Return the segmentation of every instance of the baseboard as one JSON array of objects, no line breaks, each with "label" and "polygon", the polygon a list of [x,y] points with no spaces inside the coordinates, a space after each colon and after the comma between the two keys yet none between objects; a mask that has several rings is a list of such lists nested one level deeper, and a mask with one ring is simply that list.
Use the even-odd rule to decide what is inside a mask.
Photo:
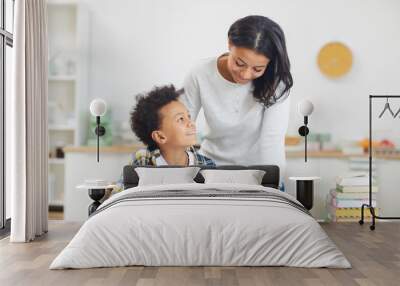
[{"label": "baseboard", "polygon": [[49,209],[49,211],[58,212],[63,212],[63,206],[61,205],[49,205],[48,211]]}]

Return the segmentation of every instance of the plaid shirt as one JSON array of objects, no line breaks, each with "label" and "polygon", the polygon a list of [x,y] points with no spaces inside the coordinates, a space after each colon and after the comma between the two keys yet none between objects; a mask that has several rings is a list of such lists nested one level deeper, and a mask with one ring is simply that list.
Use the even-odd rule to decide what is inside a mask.
[{"label": "plaid shirt", "polygon": [[[131,164],[137,166],[147,166],[145,165],[157,166],[157,160],[161,155],[160,150],[158,149],[153,150],[155,151],[150,151],[147,149],[141,149],[136,152],[135,157],[132,161]],[[216,166],[215,165],[215,163],[209,158],[198,153],[195,147],[191,146],[192,147],[189,147],[187,151],[193,153],[194,157],[194,165]]]}]

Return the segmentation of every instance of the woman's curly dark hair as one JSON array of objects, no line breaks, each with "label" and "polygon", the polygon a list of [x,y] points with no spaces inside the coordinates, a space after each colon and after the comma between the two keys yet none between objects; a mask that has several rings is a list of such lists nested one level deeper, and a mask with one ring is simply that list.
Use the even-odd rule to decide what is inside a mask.
[{"label": "woman's curly dark hair", "polygon": [[148,148],[151,151],[159,147],[151,136],[152,132],[159,128],[161,121],[159,110],[164,106],[173,101],[177,101],[179,96],[183,93],[183,89],[178,90],[172,85],[166,85],[168,86],[157,87],[153,88],[148,94],[140,94],[136,96],[136,105],[130,113],[130,122],[132,130],[136,135]]}]

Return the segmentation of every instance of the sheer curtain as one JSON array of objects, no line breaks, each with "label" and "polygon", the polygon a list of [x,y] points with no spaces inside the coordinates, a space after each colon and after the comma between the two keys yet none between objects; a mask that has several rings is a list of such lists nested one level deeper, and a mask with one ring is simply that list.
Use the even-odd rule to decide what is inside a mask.
[{"label": "sheer curtain", "polygon": [[11,197],[11,242],[27,242],[32,240],[46,232],[48,228],[48,200],[47,196],[48,152],[47,107],[47,64],[48,60],[47,41],[47,15],[46,0],[20,0],[15,2],[14,35],[14,53],[13,90],[10,100],[10,109],[8,113],[9,126],[7,134],[10,138],[7,148],[10,152],[9,156]]}]

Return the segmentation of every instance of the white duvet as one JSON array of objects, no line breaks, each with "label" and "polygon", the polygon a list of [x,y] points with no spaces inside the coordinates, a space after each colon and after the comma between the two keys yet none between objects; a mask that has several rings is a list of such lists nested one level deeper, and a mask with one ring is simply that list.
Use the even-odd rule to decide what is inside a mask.
[{"label": "white duvet", "polygon": [[232,184],[194,184],[187,184],[137,187],[126,190],[110,198],[99,207],[98,213],[88,219],[72,240],[50,265],[50,269],[108,267],[134,265],[157,266],[280,266],[350,268],[350,264],[313,217],[293,206],[278,200],[249,197],[192,197],[188,196],[165,198],[145,198],[129,200],[121,199],[136,195],[137,192],[179,190],[196,191],[205,193],[209,190],[226,191],[263,191],[274,197],[279,197],[300,204],[291,196],[274,189],[260,186]]}]

